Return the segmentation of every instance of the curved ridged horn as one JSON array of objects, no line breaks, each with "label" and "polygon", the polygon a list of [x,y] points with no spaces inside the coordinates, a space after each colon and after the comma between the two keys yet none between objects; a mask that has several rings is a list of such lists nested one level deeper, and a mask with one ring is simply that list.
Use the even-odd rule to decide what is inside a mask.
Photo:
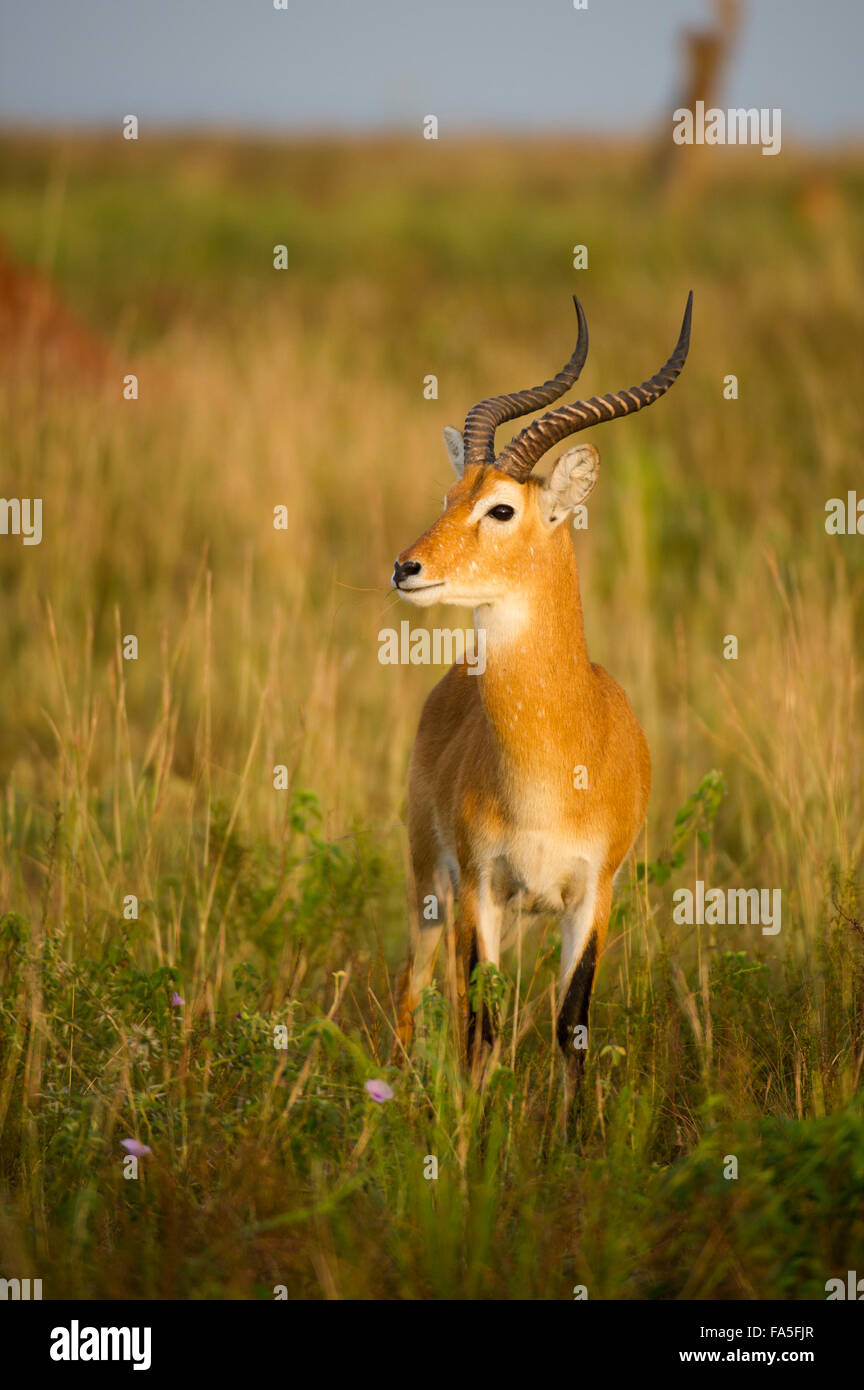
[{"label": "curved ridged horn", "polygon": [[660,370],[640,385],[558,407],[527,426],[514,437],[495,461],[494,466],[520,482],[524,482],[541,456],[550,448],[564,438],[580,430],[604,421],[629,415],[656,401],[670,388],[680,374],[686,360],[689,344],[693,295],[690,291],[678,341],[672,354]]},{"label": "curved ridged horn", "polygon": [[588,331],[584,312],[575,294],[573,298],[578,320],[577,344],[570,359],[557,375],[540,386],[486,399],[475,405],[467,415],[464,429],[465,467],[491,465],[495,460],[494,439],[496,428],[503,423],[547,406],[564,394],[577,380],[586,359],[588,348]]}]

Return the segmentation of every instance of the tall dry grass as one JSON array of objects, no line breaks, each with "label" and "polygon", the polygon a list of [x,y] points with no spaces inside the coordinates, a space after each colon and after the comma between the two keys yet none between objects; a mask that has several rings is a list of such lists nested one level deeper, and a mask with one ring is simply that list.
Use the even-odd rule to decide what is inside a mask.
[{"label": "tall dry grass", "polygon": [[[860,160],[828,160],[832,198],[813,209],[809,160],[726,161],[692,204],[669,210],[644,183],[638,152],[541,145],[417,149],[409,143],[252,147],[176,141],[122,154],[87,140],[59,145],[9,141],[0,213],[17,253],[43,266],[141,384],[139,401],[77,381],[73,362],[48,382],[17,374],[3,389],[4,495],[44,498],[44,539],[39,548],[1,537],[2,980],[0,1272],[45,1272],[57,1294],[268,1296],[277,1282],[297,1296],[564,1297],[580,1282],[595,1296],[801,1296],[819,1289],[857,1240],[851,1193],[860,1166],[862,754],[861,609],[864,539],[826,536],[824,505],[859,479],[856,372],[862,322]],[[478,1096],[458,1075],[444,994],[427,999],[423,1042],[388,1108],[367,1101],[361,1082],[383,1071],[391,1034],[390,976],[403,951],[404,775],[420,705],[435,673],[378,663],[378,631],[404,617],[387,586],[393,557],[437,514],[450,472],[439,433],[482,394],[542,380],[571,348],[573,290],[584,299],[593,336],[584,394],[638,381],[667,356],[690,285],[696,297],[693,349],[683,380],[656,410],[594,434],[604,464],[586,532],[576,534],[590,652],[625,685],[650,738],[655,782],[640,864],[622,885],[593,1013],[596,1041],[579,1144],[561,1145],[550,1010],[555,934],[525,944],[507,995],[499,1064]],[[671,892],[695,881],[783,890],[783,932],[673,926]],[[122,1136],[151,1143],[138,1184],[122,1179]],[[732,1196],[719,1157],[739,1150],[747,1176]],[[589,245],[590,271],[568,268],[575,242]],[[794,1233],[806,1211],[819,1213],[809,1244]],[[289,245],[289,272],[271,269],[274,243]],[[439,376],[439,400],[423,399],[426,374]],[[436,1183],[422,1176],[428,1153],[442,1162]],[[274,765],[287,766],[289,790],[273,790]],[[738,375],[739,400],[723,399],[726,374]],[[738,661],[723,660],[725,635],[738,636]],[[289,1028],[289,1048],[273,1049],[275,1024]],[[138,921],[122,917],[127,894],[139,898]],[[138,637],[138,660],[122,659],[127,635]],[[675,815],[701,785],[688,819]]]}]

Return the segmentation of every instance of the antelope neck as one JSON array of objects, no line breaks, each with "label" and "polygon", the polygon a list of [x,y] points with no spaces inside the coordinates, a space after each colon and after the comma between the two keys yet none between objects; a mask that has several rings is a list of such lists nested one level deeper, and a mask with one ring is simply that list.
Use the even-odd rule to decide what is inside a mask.
[{"label": "antelope neck", "polygon": [[528,591],[504,603],[483,605],[475,611],[475,626],[486,629],[486,663],[484,673],[478,677],[484,707],[508,761],[535,770],[551,759],[557,768],[562,758],[557,734],[576,706],[588,716],[595,696],[595,681],[586,647],[577,567],[569,536],[563,535],[566,550],[546,575],[540,573]]}]

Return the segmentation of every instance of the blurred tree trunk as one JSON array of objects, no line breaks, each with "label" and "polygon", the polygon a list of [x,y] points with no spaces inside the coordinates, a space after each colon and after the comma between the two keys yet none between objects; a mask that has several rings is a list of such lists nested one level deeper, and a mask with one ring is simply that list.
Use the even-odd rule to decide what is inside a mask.
[{"label": "blurred tree trunk", "polygon": [[672,112],[682,107],[695,112],[696,103],[701,100],[706,108],[718,105],[724,79],[737,39],[743,15],[744,0],[713,0],[714,27],[698,30],[684,30],[681,36],[682,66],[683,71],[678,96],[671,106],[658,141],[653,167],[654,178],[665,192],[679,194],[695,181],[697,169],[702,167],[705,147],[696,145],[675,145],[672,138]]}]

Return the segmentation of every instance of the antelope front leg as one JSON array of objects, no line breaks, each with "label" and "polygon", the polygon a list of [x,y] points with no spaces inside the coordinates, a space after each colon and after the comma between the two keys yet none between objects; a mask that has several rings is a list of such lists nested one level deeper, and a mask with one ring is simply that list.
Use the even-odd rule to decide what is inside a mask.
[{"label": "antelope front leg", "polygon": [[396,987],[397,1029],[391,1059],[398,1060],[408,1049],[413,1039],[415,1024],[415,1014],[423,989],[431,984],[441,939],[448,917],[452,920],[453,893],[449,883],[442,887],[443,875],[437,873],[421,885],[416,894],[411,926],[411,939],[408,957],[398,976]]},{"label": "antelope front leg", "polygon": [[410,1047],[415,1029],[415,1012],[419,1004],[421,992],[432,982],[434,967],[444,923],[430,922],[422,925],[413,936],[412,947],[408,958],[399,973],[395,990],[397,1010],[397,1038],[393,1052],[394,1060]]},{"label": "antelope front leg", "polygon": [[612,880],[606,876],[594,887],[587,887],[579,902],[565,910],[561,923],[561,965],[559,979],[559,1001],[556,1030],[558,1044],[563,1054],[565,1087],[564,1110],[565,1133],[570,1116],[576,1105],[581,1087],[589,1036],[588,1026],[589,1008],[598,960],[605,941],[611,907]]},{"label": "antelope front leg", "polygon": [[478,1011],[471,1007],[471,979],[477,964],[488,963],[498,967],[500,959],[501,911],[491,895],[488,872],[483,871],[474,879],[465,881],[461,894],[461,913],[457,932],[460,988],[459,996],[464,1058],[478,1067],[496,1038],[497,1022],[486,1002],[482,1001]]}]

